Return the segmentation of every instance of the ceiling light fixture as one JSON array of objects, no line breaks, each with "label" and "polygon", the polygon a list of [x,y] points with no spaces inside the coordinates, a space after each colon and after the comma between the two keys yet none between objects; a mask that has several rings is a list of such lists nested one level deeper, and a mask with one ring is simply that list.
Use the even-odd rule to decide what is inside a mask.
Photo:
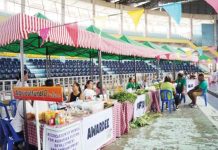
[{"label": "ceiling light fixture", "polygon": [[109,2],[114,3],[119,2],[121,0],[112,0]]},{"label": "ceiling light fixture", "polygon": [[137,3],[133,3],[132,5],[133,7],[137,7],[148,3],[150,2],[150,0],[146,0],[148,1],[145,1]]},{"label": "ceiling light fixture", "polygon": [[[161,9],[164,5],[168,5],[173,3],[174,2],[166,3],[165,4],[160,2],[159,2],[157,7],[152,8],[151,10]],[[179,2],[183,3],[181,4],[188,3],[196,1],[199,1],[197,0],[184,0]]]}]

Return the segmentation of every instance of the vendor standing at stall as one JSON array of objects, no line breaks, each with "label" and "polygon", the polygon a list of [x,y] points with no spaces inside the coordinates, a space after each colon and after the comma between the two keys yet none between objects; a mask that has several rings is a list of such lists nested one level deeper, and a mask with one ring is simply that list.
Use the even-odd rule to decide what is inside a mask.
[{"label": "vendor standing at stall", "polygon": [[181,71],[178,75],[177,79],[175,80],[176,86],[176,94],[177,96],[175,98],[176,109],[178,109],[179,105],[181,102],[182,98],[185,98],[185,92],[186,80],[183,76],[182,72]]},{"label": "vendor standing at stall", "polygon": [[85,87],[84,90],[85,88],[84,92],[85,100],[94,100],[94,99],[96,95],[95,91],[93,89],[93,81],[92,80],[88,80],[86,83]]},{"label": "vendor standing at stall", "polygon": [[144,88],[148,87],[148,85],[147,76],[145,75],[144,79],[141,84],[141,87]]},{"label": "vendor standing at stall", "polygon": [[129,89],[135,89],[134,81],[132,77],[131,78],[130,76],[129,81],[126,87],[127,91]]}]

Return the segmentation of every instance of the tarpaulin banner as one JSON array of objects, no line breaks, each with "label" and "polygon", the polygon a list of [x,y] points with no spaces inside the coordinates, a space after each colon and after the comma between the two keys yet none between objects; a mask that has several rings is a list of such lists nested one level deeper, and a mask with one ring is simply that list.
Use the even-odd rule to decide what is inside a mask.
[{"label": "tarpaulin banner", "polygon": [[112,139],[113,135],[113,119],[112,108],[109,108],[99,112],[83,118],[82,126],[83,134],[82,140],[83,142],[83,150],[95,150],[99,149],[102,145],[106,144],[108,141]]},{"label": "tarpaulin banner", "polygon": [[15,99],[22,100],[40,100],[45,101],[62,102],[63,100],[63,91],[62,87],[58,86],[56,87],[14,87],[13,90],[13,94]]},{"label": "tarpaulin banner", "polygon": [[141,95],[137,96],[137,98],[134,104],[134,118],[135,120],[138,116],[139,117],[143,116],[146,110],[146,103],[145,105],[146,97],[144,93],[143,95]]},{"label": "tarpaulin banner", "polygon": [[43,132],[43,149],[46,150],[81,150],[82,148],[82,139],[81,141],[82,133],[82,128],[81,121],[77,121],[77,122],[69,124],[69,125],[56,128],[49,126],[45,125]]}]

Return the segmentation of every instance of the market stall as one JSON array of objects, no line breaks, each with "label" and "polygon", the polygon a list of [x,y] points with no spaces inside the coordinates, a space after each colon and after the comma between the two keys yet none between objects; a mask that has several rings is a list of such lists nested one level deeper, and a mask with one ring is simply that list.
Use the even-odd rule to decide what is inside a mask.
[{"label": "market stall", "polygon": [[[65,113],[70,113],[70,115],[60,115],[65,117],[65,123],[56,125],[54,124],[49,124],[49,120],[48,116],[51,111],[45,112],[45,116],[46,120],[41,120],[40,131],[40,142],[43,146],[43,149],[51,148],[58,145],[59,148],[67,148],[71,143],[71,147],[75,147],[75,149],[81,149],[81,144],[83,145],[82,149],[87,149],[87,147],[92,147],[93,150],[98,149],[111,143],[115,141],[118,137],[129,132],[131,122],[139,117],[143,116],[146,112],[146,110],[149,111],[154,108],[157,108],[155,103],[159,100],[155,97],[158,91],[150,91],[143,94],[136,96],[137,97],[134,103],[128,101],[122,102],[118,102],[115,100],[109,101],[111,108],[107,108],[100,110],[91,113],[88,108],[86,114],[78,109],[74,111],[65,110]],[[28,121],[28,129],[29,143],[33,145],[37,146],[36,129],[35,121]],[[59,139],[60,143],[56,143]],[[73,106],[78,105],[76,104],[72,104]],[[74,140],[69,141],[70,138]],[[67,133],[73,133],[71,134],[65,134]],[[87,103],[86,101],[82,103]],[[67,139],[65,140],[60,140],[62,139]]]},{"label": "market stall", "polygon": [[[87,49],[92,49],[99,57],[99,65],[101,69],[101,63],[102,53],[110,55],[114,54],[128,56],[134,56],[134,61],[136,57],[149,58],[156,58],[157,53],[153,51],[146,51],[146,48],[139,45],[132,45],[127,43],[123,43],[102,37],[97,34],[92,33],[79,29],[73,30],[69,33],[66,25],[62,25],[46,20],[21,14],[9,18],[11,19],[0,25],[0,31],[2,32],[0,40],[0,51],[21,52],[21,56],[23,56],[24,52],[30,54],[37,54],[64,55],[77,56],[82,53],[85,57],[89,56],[89,52],[87,53]],[[94,149],[99,148],[112,141],[117,137],[120,137],[123,133],[128,133],[130,124],[135,113],[135,118],[139,117],[144,114],[145,111],[153,110],[159,112],[159,108],[158,91],[151,91],[148,95],[149,101],[143,96],[138,96],[139,97],[144,97],[136,100],[137,96],[133,97],[135,98],[125,99],[129,101],[123,101],[116,103],[113,102],[113,108],[101,109],[94,111],[91,108],[91,111],[87,113],[78,110],[81,114],[75,117],[74,114],[69,115],[74,119],[69,121],[68,115],[64,115],[67,111],[53,112],[51,116],[50,112],[44,112],[44,121],[41,116],[36,115],[36,125],[32,122],[27,122],[26,138],[30,138],[28,142],[39,147],[47,147],[48,145],[55,146],[55,144],[51,144],[55,139],[47,136],[50,135],[58,137],[72,131],[69,135],[75,138],[75,142],[65,141],[59,141],[62,142],[69,142],[68,145],[73,144],[77,150],[81,148],[81,143],[86,146],[84,149],[93,145]],[[35,101],[36,100],[46,100],[45,97],[36,98],[36,97],[27,98]],[[21,73],[23,73],[24,67],[23,57],[21,57]],[[72,37],[71,32],[77,32],[77,41]],[[15,98],[25,100],[25,97],[18,97],[14,95]],[[58,102],[54,98],[50,98],[49,101],[53,101]],[[73,106],[72,108],[77,110],[78,106]],[[96,143],[96,140],[103,140],[99,143]],[[63,143],[57,146],[63,146],[67,145]],[[90,110],[90,108],[85,108],[81,110]],[[61,97],[58,98],[60,103],[62,101]],[[24,89],[25,93],[29,89]],[[101,70],[100,72],[100,78],[102,75]],[[90,105],[93,109],[94,104]],[[140,112],[137,116],[136,111]],[[99,104],[103,102],[95,102]],[[97,126],[101,126],[100,130]],[[59,95],[62,94],[59,90]],[[84,117],[83,113],[87,114]],[[43,138],[43,141],[38,140]],[[36,114],[38,114],[37,109],[36,110]],[[83,102],[85,105],[87,102]],[[75,113],[73,110],[71,113]],[[43,122],[39,122],[40,119]],[[90,125],[90,119],[92,123]]]},{"label": "market stall", "polygon": [[[113,127],[114,122],[112,112],[113,112],[112,108],[109,108],[92,114],[88,114],[85,116],[79,116],[75,117],[74,115],[73,119],[69,122],[64,124],[58,125],[48,125],[44,123],[41,124],[40,129],[40,135],[41,139],[40,143],[42,143],[43,147],[43,149],[51,149],[57,147],[67,149],[85,149],[88,147],[92,147],[92,149],[97,149],[108,142],[113,139],[114,125]],[[37,146],[36,131],[35,133],[36,129],[34,122],[32,122],[32,121],[28,123],[28,131],[29,140],[30,144]]]}]

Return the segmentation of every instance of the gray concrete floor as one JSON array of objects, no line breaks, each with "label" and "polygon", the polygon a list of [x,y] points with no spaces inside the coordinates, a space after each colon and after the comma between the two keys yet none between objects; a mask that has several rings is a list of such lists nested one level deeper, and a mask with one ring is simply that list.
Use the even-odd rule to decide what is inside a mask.
[{"label": "gray concrete floor", "polygon": [[[152,125],[136,129],[132,129],[128,134],[124,135],[113,143],[102,150],[218,150],[218,129],[213,125],[199,108],[190,108],[188,105],[189,100],[186,104],[181,104],[180,110],[173,112],[169,114],[166,109],[162,117],[158,118]],[[217,98],[210,96],[210,100],[214,102]]]}]

